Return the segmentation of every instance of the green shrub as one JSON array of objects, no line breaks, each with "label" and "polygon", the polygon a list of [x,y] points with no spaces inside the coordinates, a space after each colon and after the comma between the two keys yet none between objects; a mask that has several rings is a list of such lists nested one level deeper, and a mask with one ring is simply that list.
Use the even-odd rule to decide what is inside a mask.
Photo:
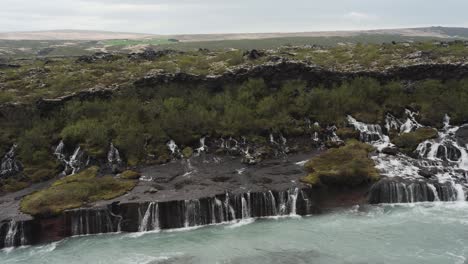
[{"label": "green shrub", "polygon": [[46,181],[53,178],[57,176],[58,174],[57,170],[44,168],[34,168],[26,170],[25,171],[24,173],[30,178],[33,183],[37,183],[41,182]]},{"label": "green shrub", "polygon": [[336,186],[347,186],[351,187],[378,180],[380,176],[377,171],[374,163],[368,156],[373,149],[373,147],[364,143],[359,142],[355,140],[349,140],[344,147],[330,149],[306,162],[305,168],[309,173],[309,175],[303,178],[302,181],[309,184],[314,185],[320,184]]},{"label": "green shrub", "polygon": [[130,179],[132,180],[139,179],[141,175],[139,172],[134,171],[130,170],[125,170],[127,171],[123,171],[120,175],[120,178],[123,179]]},{"label": "green shrub", "polygon": [[33,215],[53,215],[58,214],[67,209],[77,208],[96,201],[112,199],[122,195],[129,191],[135,186],[136,182],[129,180],[122,180],[116,179],[111,176],[97,177],[98,167],[91,167],[77,174],[65,177],[53,183],[49,188],[38,191],[23,198],[20,205],[23,212]]},{"label": "green shrub", "polygon": [[2,184],[1,190],[4,192],[15,192],[26,188],[30,186],[31,184],[28,182],[18,180],[14,179],[6,179]]},{"label": "green shrub", "polygon": [[193,153],[193,149],[190,147],[185,147],[182,151],[182,156],[183,154],[184,158],[188,158],[187,159],[191,157],[192,157]]},{"label": "green shrub", "polygon": [[410,155],[414,152],[419,144],[426,140],[436,138],[438,134],[437,130],[430,128],[420,128],[415,131],[408,133],[404,133],[396,137],[391,141],[404,153]]}]

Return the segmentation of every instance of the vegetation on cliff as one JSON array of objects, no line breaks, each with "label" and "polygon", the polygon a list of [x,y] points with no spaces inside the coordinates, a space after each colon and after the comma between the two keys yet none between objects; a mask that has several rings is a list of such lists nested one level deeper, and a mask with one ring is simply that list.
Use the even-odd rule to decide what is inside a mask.
[{"label": "vegetation on cliff", "polygon": [[[347,124],[345,117],[349,114],[367,123],[383,123],[385,113],[390,112],[397,116],[402,115],[407,107],[420,111],[420,123],[441,127],[444,114],[450,114],[453,123],[460,123],[468,119],[466,108],[468,97],[467,80],[440,82],[431,79],[412,84],[411,89],[399,82],[380,83],[373,79],[359,78],[331,87],[311,87],[300,81],[286,81],[277,88],[271,87],[262,79],[253,79],[239,85],[226,85],[215,91],[210,88],[199,86],[170,84],[153,89],[149,88],[139,89],[129,87],[116,94],[110,99],[100,99],[80,101],[75,100],[65,103],[63,107],[43,115],[38,110],[12,112],[0,118],[3,124],[0,130],[0,146],[4,152],[15,142],[19,145],[18,158],[25,166],[23,182],[39,181],[57,173],[59,168],[52,150],[62,138],[71,149],[79,145],[93,157],[104,159],[111,141],[120,150],[123,160],[131,165],[166,161],[171,157],[165,143],[172,138],[182,150],[188,146],[193,149],[199,147],[199,139],[204,136],[215,138],[244,137],[251,142],[269,142],[269,133],[282,133],[286,138],[311,134],[315,128],[309,126],[308,120],[319,123],[324,127],[330,123],[342,128]],[[339,128],[338,133],[345,138],[355,138],[355,133]],[[51,174],[35,173],[46,168]],[[188,147],[184,154],[190,156]]]},{"label": "vegetation on cliff", "polygon": [[116,179],[111,176],[97,176],[98,167],[91,167],[79,173],[66,177],[56,181],[49,187],[27,196],[21,202],[21,210],[26,213],[33,215],[53,215],[58,214],[64,210],[86,206],[86,204],[101,200],[108,200],[122,195],[131,190],[137,182],[129,180],[122,180]]},{"label": "vegetation on cliff", "polygon": [[[366,66],[368,61],[382,61],[386,66],[412,64],[414,59],[401,59],[408,56],[421,58],[427,55],[411,54],[419,50],[430,52],[429,60],[436,62],[456,61],[468,54],[463,42],[455,42],[448,45],[434,43],[366,45],[353,45],[322,50],[315,47],[284,47],[276,51],[262,51],[264,56],[253,59],[238,50],[229,51],[165,52],[159,54],[156,59],[135,58],[120,54],[102,57],[92,57],[92,62],[68,58],[35,61],[18,68],[0,70],[0,92],[8,102],[18,101],[32,102],[39,97],[54,97],[98,85],[102,87],[121,86],[109,97],[79,98],[65,102],[60,106],[49,109],[38,109],[34,104],[12,105],[1,109],[0,150],[3,155],[15,142],[19,146],[17,156],[25,168],[21,177],[0,181],[3,190],[15,190],[27,186],[31,183],[50,179],[62,169],[53,153],[56,145],[63,139],[67,147],[72,149],[80,146],[88,155],[98,160],[104,161],[111,141],[118,149],[125,163],[129,165],[166,162],[172,157],[166,145],[170,139],[175,141],[185,157],[190,157],[199,144],[200,137],[217,138],[244,138],[249,142],[268,144],[270,133],[280,134],[287,138],[314,134],[317,128],[311,125],[316,121],[324,128],[329,125],[335,125],[339,128],[337,134],[344,139],[357,137],[357,133],[346,128],[346,115],[351,115],[362,122],[383,124],[386,112],[401,117],[406,107],[419,112],[420,124],[440,127],[445,114],[450,115],[454,124],[465,122],[468,118],[466,107],[468,100],[468,80],[424,80],[408,84],[397,80],[383,82],[370,78],[354,78],[343,82],[324,85],[314,82],[306,83],[293,76],[287,81],[274,81],[258,78],[239,83],[222,83],[212,86],[188,82],[160,84],[156,86],[133,83],[149,71],[184,72],[195,74],[211,74],[227,72],[231,67],[261,64],[276,56],[314,62],[326,67],[347,71],[362,69],[381,69],[379,64]],[[418,133],[395,139],[402,149],[414,149],[414,143],[428,137]]]},{"label": "vegetation on cliff", "polygon": [[436,138],[438,134],[437,130],[432,128],[428,128],[422,127],[424,128],[420,128],[413,132],[407,133],[402,134],[393,139],[392,142],[404,153],[408,155],[412,155],[414,151],[415,151],[419,144],[426,140]]},{"label": "vegetation on cliff", "polygon": [[313,185],[323,184],[330,186],[343,186],[352,187],[371,182],[376,181],[380,178],[379,174],[374,166],[375,166],[374,162],[369,158],[369,153],[374,149],[370,145],[353,140],[348,140],[345,146],[338,148],[333,148],[328,150],[324,153],[313,158],[306,163],[305,167],[309,174],[301,180],[304,182]]}]

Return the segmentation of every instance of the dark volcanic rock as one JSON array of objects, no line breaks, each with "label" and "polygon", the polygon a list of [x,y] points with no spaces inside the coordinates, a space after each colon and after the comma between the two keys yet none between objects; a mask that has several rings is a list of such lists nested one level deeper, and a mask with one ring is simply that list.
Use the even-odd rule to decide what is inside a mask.
[{"label": "dark volcanic rock", "polygon": [[463,146],[468,144],[468,125],[466,125],[461,127],[457,130],[455,136],[459,144]]},{"label": "dark volcanic rock", "polygon": [[244,53],[244,57],[246,57],[251,60],[255,60],[260,58],[266,55],[264,54],[266,53],[256,50],[257,49],[253,49],[249,51],[247,51]]},{"label": "dark volcanic rock", "polygon": [[130,53],[128,57],[132,60],[147,60],[151,61],[156,59],[167,55],[174,54],[182,53],[183,52],[168,49],[156,51],[154,49],[148,48],[143,51],[144,52],[136,53]]},{"label": "dark volcanic rock", "polygon": [[92,55],[83,55],[77,58],[76,62],[81,63],[93,63],[97,61],[111,61],[116,58],[115,57],[115,56],[109,53],[102,52],[98,52]]},{"label": "dark volcanic rock", "polygon": [[386,147],[382,149],[382,153],[389,155],[393,155],[393,156],[397,155],[399,151],[398,148],[392,147]]}]

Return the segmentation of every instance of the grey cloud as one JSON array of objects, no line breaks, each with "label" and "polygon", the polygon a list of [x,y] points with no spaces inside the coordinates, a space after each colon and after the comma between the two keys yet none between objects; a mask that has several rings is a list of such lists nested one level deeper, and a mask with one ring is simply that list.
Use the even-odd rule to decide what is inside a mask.
[{"label": "grey cloud", "polygon": [[51,0],[0,0],[0,31],[35,30],[62,29],[62,28],[144,32],[160,34],[187,33],[242,32],[301,31],[402,27],[430,25],[451,25],[466,26],[465,11],[468,7],[468,1],[462,0],[331,0],[324,1],[302,0],[277,1],[273,0],[240,0],[234,1],[216,0]]}]

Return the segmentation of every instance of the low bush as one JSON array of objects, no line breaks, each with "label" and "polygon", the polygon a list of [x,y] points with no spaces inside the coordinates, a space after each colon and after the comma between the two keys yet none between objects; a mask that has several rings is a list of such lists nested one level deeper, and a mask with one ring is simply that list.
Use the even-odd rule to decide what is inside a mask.
[{"label": "low bush", "polygon": [[380,177],[375,167],[374,163],[368,156],[371,151],[373,151],[373,147],[364,143],[359,142],[355,140],[346,141],[346,145],[339,148],[329,149],[324,153],[309,160],[305,165],[306,169],[309,173],[309,175],[303,178],[302,181],[309,184],[314,185],[322,184],[326,185],[345,186],[351,187],[378,180]]}]

